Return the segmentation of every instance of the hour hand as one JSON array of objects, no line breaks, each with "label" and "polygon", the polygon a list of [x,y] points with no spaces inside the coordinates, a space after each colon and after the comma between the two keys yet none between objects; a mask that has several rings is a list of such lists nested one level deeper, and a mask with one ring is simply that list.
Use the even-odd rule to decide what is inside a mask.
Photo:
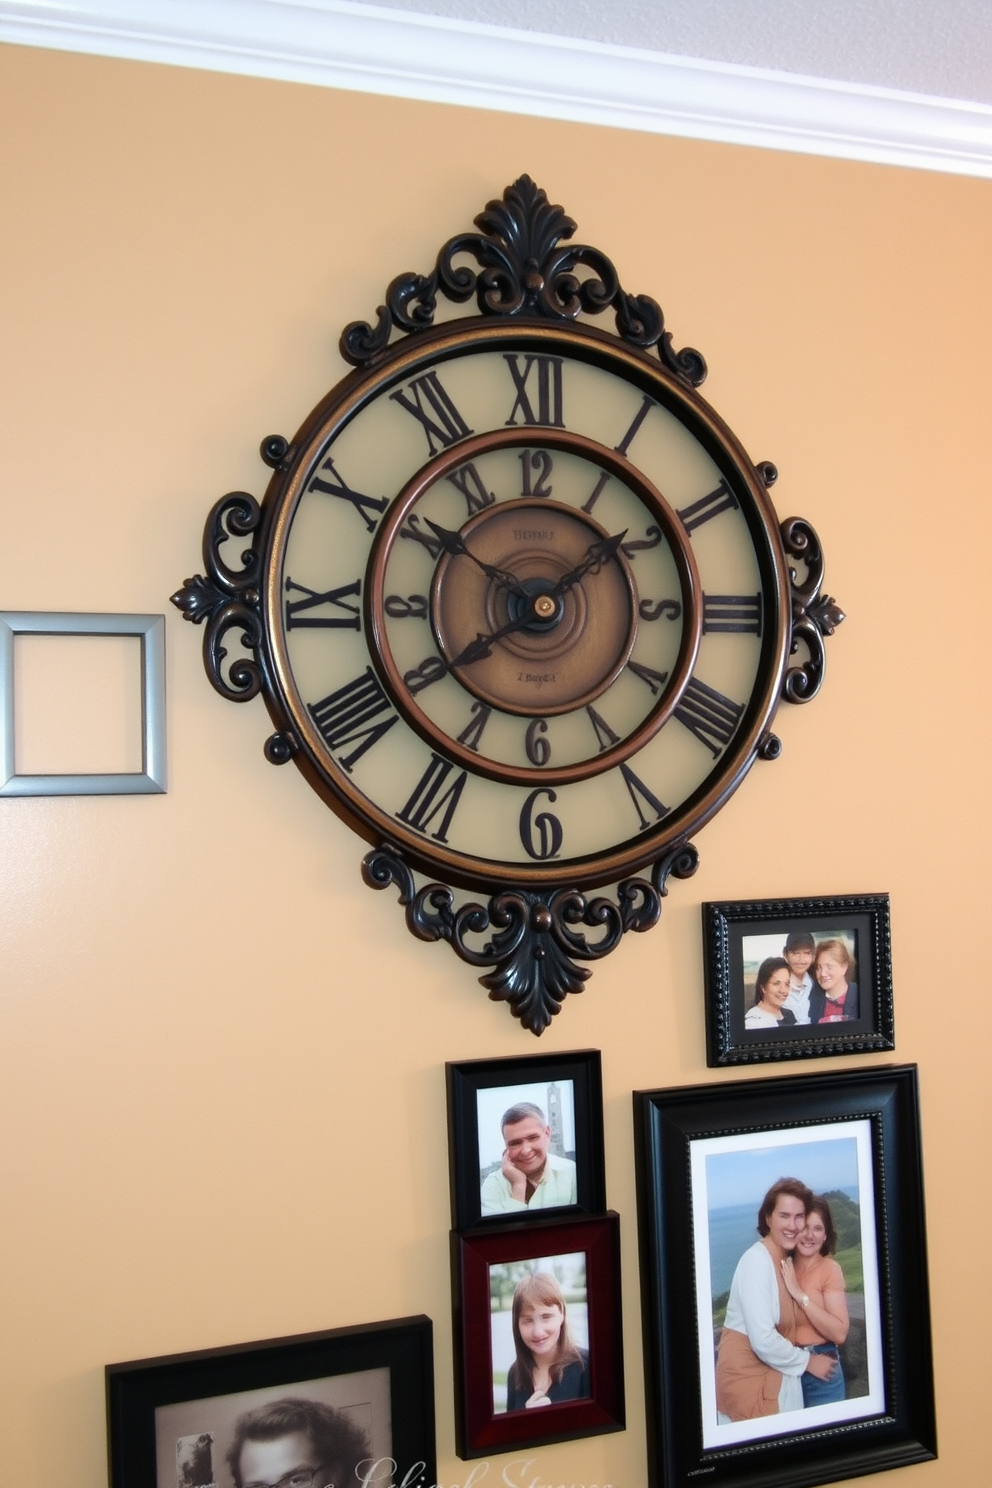
[{"label": "hour hand", "polygon": [[598,539],[589,548],[585,556],[578,565],[559,579],[551,592],[553,597],[558,598],[578,582],[588,573],[597,571],[615,556],[627,534],[627,529],[606,539]]},{"label": "hour hand", "polygon": [[487,635],[477,633],[476,639],[468,644],[450,663],[451,668],[463,667],[490,656],[493,644],[508,635],[525,628],[533,617],[529,610],[521,616]]},{"label": "hour hand", "polygon": [[468,556],[488,576],[501,586],[522,594],[524,591],[515,575],[494,565],[489,564],[480,558],[468,548],[460,532],[449,530],[425,517],[426,524],[436,536],[445,552],[453,556]]}]

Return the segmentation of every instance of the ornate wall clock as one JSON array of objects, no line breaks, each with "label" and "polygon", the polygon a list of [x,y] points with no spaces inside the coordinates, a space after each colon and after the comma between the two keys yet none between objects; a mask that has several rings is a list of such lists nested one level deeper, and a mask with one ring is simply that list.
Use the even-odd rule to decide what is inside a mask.
[{"label": "ornate wall clock", "polygon": [[[535,1034],[625,934],[656,923],[669,876],[688,877],[699,860],[689,840],[733,793],[756,758],[773,759],[781,748],[770,728],[780,699],[806,701],[823,680],[823,639],[844,616],[821,590],[824,565],[815,532],[799,518],[779,524],[767,494],[775,467],[752,464],[740,443],[696,391],[707,370],[697,351],[675,352],[656,301],[624,292],[606,255],[571,242],[576,225],[524,175],[476,219],[478,229],[445,242],[430,275],[403,274],[391,283],[376,325],[349,324],[339,345],[352,370],[310,413],[293,439],[267,437],[260,452],[273,473],[262,505],[245,492],[226,495],[209,514],[203,548],[206,576],[190,578],[172,600],[191,621],[206,621],[204,660],[209,680],[224,697],[243,703],[261,692],[276,728],[264,747],[272,763],[294,762],[320,796],[371,845],[362,870],[371,887],[396,886],[414,936],[445,940]],[[436,320],[439,297],[477,310]],[[614,311],[615,334],[581,318]],[[224,561],[231,539],[249,539],[237,561]]]}]

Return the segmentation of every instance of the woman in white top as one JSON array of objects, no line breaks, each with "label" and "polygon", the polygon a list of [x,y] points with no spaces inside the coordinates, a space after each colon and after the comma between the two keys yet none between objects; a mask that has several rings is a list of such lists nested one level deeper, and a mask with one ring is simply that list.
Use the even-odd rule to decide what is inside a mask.
[{"label": "woman in white top", "polygon": [[804,1409],[802,1378],[805,1371],[824,1381],[831,1378],[837,1364],[826,1354],[814,1354],[794,1343],[802,1311],[787,1290],[782,1274],[782,1261],[793,1252],[815,1198],[807,1186],[796,1178],[780,1178],[767,1193],[758,1214],[759,1239],[742,1257],[735,1271],[718,1352],[716,1371],[717,1410],[724,1421],[739,1421]]},{"label": "woman in white top", "polygon": [[757,974],[753,1006],[746,1011],[744,1023],[746,1029],[769,1028],[778,1028],[796,1025],[796,1015],[785,1004],[791,991],[791,972],[787,961],[779,956],[762,961]]}]

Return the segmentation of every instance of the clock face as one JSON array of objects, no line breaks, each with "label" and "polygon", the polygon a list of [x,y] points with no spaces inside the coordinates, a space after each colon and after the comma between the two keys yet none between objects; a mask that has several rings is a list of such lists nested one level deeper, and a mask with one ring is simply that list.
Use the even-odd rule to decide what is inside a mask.
[{"label": "clock face", "polygon": [[306,422],[267,495],[262,606],[273,717],[296,741],[298,763],[326,798],[367,840],[398,845],[414,865],[467,886],[605,884],[640,869],[689,836],[719,807],[747,770],[775,710],[789,632],[788,583],[775,516],[751,461],[706,404],[644,354],[583,326],[460,322],[416,337],[343,382]]}]

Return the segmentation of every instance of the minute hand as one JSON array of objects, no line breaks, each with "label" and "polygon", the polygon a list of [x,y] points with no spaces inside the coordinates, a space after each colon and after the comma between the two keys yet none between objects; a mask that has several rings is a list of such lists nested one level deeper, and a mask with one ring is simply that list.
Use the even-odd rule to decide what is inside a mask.
[{"label": "minute hand", "polygon": [[587,573],[596,572],[615,556],[627,534],[626,530],[607,539],[599,539],[591,545],[582,561],[573,569],[562,576],[550,592],[550,597],[557,598],[579,582]]},{"label": "minute hand", "polygon": [[452,668],[469,665],[490,655],[492,644],[509,635],[525,628],[534,618],[533,610],[528,609],[522,616],[487,635],[478,632],[476,639],[467,646],[450,664]]}]

